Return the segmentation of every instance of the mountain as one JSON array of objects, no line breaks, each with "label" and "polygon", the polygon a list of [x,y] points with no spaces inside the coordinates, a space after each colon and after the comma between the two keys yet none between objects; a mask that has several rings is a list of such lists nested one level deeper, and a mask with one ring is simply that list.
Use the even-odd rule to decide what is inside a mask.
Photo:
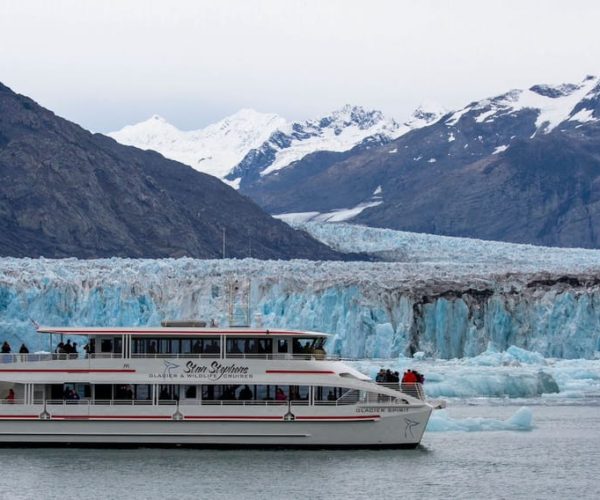
[{"label": "mountain", "polygon": [[222,230],[226,231],[226,253],[227,257],[291,258],[337,259],[341,256],[303,232],[297,231],[265,214],[259,207],[214,177],[200,173],[185,165],[166,159],[158,153],[124,146],[105,136],[91,133],[41,107],[29,98],[17,94],[0,84],[0,255],[24,257],[78,257],[87,258],[116,256],[131,257],[180,257],[216,258],[222,256]]},{"label": "mountain", "polygon": [[442,113],[435,107],[417,110],[405,124],[399,124],[383,115],[380,111],[366,110],[359,106],[347,105],[319,119],[289,123],[277,115],[261,113],[246,109],[205,128],[187,132],[181,131],[156,114],[148,120],[108,134],[121,143],[159,152],[165,156],[189,165],[197,170],[217,176],[236,188],[250,183],[264,175],[281,169],[315,151],[347,151],[357,146],[366,147],[376,144],[384,144],[414,128],[420,127],[440,117]]},{"label": "mountain", "polygon": [[385,144],[414,128],[418,128],[439,118],[441,114],[437,112],[427,112],[420,108],[415,112],[409,121],[401,125],[392,119],[386,118],[380,111],[366,110],[359,106],[348,105],[320,119],[301,122],[293,122],[286,127],[273,133],[267,141],[259,147],[248,152],[244,158],[231,172],[226,178],[243,188],[264,176],[281,170],[315,152],[321,151],[330,152],[344,152],[354,148],[367,149],[375,145]]},{"label": "mountain", "polygon": [[130,125],[108,135],[123,144],[135,146],[142,149],[158,151],[166,157],[188,165],[199,171],[221,178],[228,174],[232,167],[241,161],[249,150],[258,147],[269,138],[269,136],[279,128],[285,126],[285,120],[276,114],[260,113],[250,109],[243,109],[232,115],[203,129],[191,131],[180,131],[157,114],[145,121],[134,125]]},{"label": "mountain", "polygon": [[412,130],[385,144],[354,148],[342,153],[316,152],[273,174],[264,175],[249,185],[242,185],[241,190],[270,212],[294,219],[343,220],[379,227],[419,232],[556,246],[600,247],[600,85],[597,77],[588,77],[578,84],[536,85],[526,90],[513,90],[502,95],[474,102],[424,127]]}]

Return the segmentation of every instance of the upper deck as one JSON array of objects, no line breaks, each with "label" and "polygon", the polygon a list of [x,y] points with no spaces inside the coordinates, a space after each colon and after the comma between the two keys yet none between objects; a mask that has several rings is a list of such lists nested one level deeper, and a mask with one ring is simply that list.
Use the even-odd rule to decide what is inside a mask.
[{"label": "upper deck", "polygon": [[110,336],[119,335],[146,336],[170,338],[180,336],[200,336],[259,337],[266,336],[274,337],[279,336],[305,338],[328,338],[330,334],[317,332],[283,329],[262,329],[247,327],[231,327],[227,328],[217,327],[191,327],[179,326],[157,327],[54,327],[38,326],[37,333],[72,335],[72,336]]},{"label": "upper deck", "polygon": [[[73,359],[73,355],[84,354],[90,358],[176,358],[185,357],[283,359],[324,359],[326,354],[324,348],[328,334],[316,332],[284,329],[271,329],[244,327],[223,328],[219,327],[191,326],[175,324],[167,327],[38,327],[38,332],[49,335],[48,351],[60,358],[66,354],[68,359]],[[77,341],[83,335],[85,339]]]}]

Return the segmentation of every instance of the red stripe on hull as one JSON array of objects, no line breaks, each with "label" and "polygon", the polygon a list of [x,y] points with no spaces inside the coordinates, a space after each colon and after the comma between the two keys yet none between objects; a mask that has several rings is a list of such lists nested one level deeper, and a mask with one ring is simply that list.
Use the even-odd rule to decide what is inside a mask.
[{"label": "red stripe on hull", "polygon": [[265,373],[270,374],[335,374],[335,371],[325,370],[265,370]]},{"label": "red stripe on hull", "polygon": [[[168,415],[153,416],[143,415],[129,415],[120,417],[105,415],[53,415],[50,420],[113,420],[117,421],[130,420],[172,420],[172,416]],[[259,420],[266,421],[283,421],[283,416],[186,416],[183,420],[200,420],[223,421],[255,421]],[[369,415],[367,416],[297,416],[294,420],[325,421],[374,421],[380,419],[380,415]],[[26,420],[33,419],[39,419],[39,415],[0,415],[0,419]]]},{"label": "red stripe on hull", "polygon": [[134,369],[0,369],[0,373],[68,373],[134,373],[137,371]]}]

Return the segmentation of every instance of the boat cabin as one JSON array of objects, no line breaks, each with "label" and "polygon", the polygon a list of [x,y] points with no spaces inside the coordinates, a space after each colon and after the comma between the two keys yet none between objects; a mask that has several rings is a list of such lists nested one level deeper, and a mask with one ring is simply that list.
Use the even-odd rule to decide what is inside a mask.
[{"label": "boat cabin", "polygon": [[[101,328],[40,327],[37,332],[49,334],[49,349],[51,353],[71,358],[74,353],[79,356],[83,354],[92,358],[150,358],[154,357],[169,358],[217,358],[296,359],[323,359],[326,354],[324,347],[328,334],[298,331],[243,328],[218,328],[169,326],[158,328],[121,328],[117,327]],[[71,342],[71,337],[76,338],[86,336],[83,342]],[[73,344],[77,344],[77,352],[72,351]]]}]

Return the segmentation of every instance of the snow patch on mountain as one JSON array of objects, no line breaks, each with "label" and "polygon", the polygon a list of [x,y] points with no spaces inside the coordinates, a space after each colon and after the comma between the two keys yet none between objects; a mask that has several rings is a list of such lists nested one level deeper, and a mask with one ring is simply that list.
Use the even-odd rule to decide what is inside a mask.
[{"label": "snow patch on mountain", "polygon": [[[280,131],[290,139],[280,146],[276,145],[275,159],[268,167],[261,171],[261,176],[274,172],[283,168],[313,152],[322,151],[343,152],[353,148],[367,138],[373,136],[382,136],[388,139],[393,139],[409,130],[409,125],[400,125],[392,119],[387,118],[379,111],[368,111],[361,107],[347,105],[322,119],[291,123],[285,128]],[[277,138],[277,142],[281,142],[281,138]]]},{"label": "snow patch on mountain", "polygon": [[573,115],[573,111],[580,102],[597,96],[598,90],[599,78],[588,76],[579,84],[564,84],[555,86],[547,85],[537,85],[525,90],[515,89],[499,96],[475,102],[451,114],[444,123],[449,126],[455,126],[466,114],[475,114],[474,119],[476,123],[490,122],[499,117],[513,114],[526,109],[532,109],[538,112],[535,124],[537,131],[547,133],[554,129],[561,123],[569,119],[577,121],[588,121],[593,118],[591,112],[585,113],[581,110]]},{"label": "snow patch on mountain", "polygon": [[286,120],[278,115],[270,113],[261,113],[251,109],[243,109],[234,114],[202,129],[190,131],[181,131],[156,114],[147,120],[134,125],[129,125],[118,131],[107,134],[122,144],[160,152],[165,157],[187,164],[197,170],[222,178],[242,159],[249,150],[257,147],[268,139],[273,132],[286,125]]},{"label": "snow patch on mountain", "polygon": [[383,203],[383,190],[381,184],[374,190],[373,194],[369,200],[362,202],[351,208],[336,209],[329,212],[323,213],[316,211],[307,212],[285,213],[274,215],[272,216],[294,226],[309,222],[328,223],[339,223],[348,221],[352,219],[368,208],[379,206]]}]

